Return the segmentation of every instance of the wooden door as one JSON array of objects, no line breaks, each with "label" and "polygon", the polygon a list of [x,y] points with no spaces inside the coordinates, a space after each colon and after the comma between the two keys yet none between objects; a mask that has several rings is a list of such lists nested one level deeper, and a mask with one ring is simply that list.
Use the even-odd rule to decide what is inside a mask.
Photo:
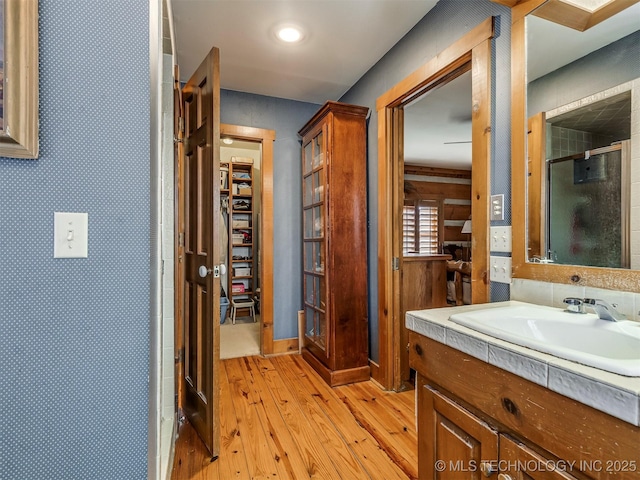
[{"label": "wooden door", "polygon": [[420,455],[418,461],[419,479],[457,480],[463,478],[481,478],[479,472],[498,464],[498,435],[496,431],[469,412],[435,390],[425,385],[425,378],[418,376],[418,451],[426,453]]},{"label": "wooden door", "polygon": [[184,134],[184,210],[185,228],[184,243],[185,273],[184,296],[184,334],[185,350],[184,367],[185,389],[185,414],[215,459],[219,451],[218,393],[220,300],[219,257],[219,213],[220,209],[219,154],[220,121],[219,66],[219,51],[214,47],[183,88]]}]

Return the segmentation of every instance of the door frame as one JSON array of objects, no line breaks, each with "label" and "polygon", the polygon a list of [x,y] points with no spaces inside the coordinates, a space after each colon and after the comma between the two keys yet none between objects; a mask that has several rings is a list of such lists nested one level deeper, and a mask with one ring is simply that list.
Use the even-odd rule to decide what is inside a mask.
[{"label": "door frame", "polygon": [[221,124],[220,134],[234,139],[257,142],[261,143],[261,216],[259,228],[260,245],[258,262],[260,267],[259,277],[260,281],[260,347],[263,355],[274,354],[273,317],[273,254],[274,250],[273,219],[273,143],[276,137],[275,131],[259,128],[225,124]]},{"label": "door frame", "polygon": [[401,271],[394,268],[394,259],[401,259],[402,204],[404,165],[402,142],[403,120],[403,106],[426,91],[444,82],[469,64],[472,74],[472,231],[472,303],[481,303],[489,301],[489,282],[488,273],[489,251],[489,210],[491,150],[491,40],[494,36],[494,17],[489,17],[458,40],[394,86],[378,98],[376,104],[378,119],[378,324],[379,364],[372,363],[372,377],[386,389],[399,390],[402,386],[402,374],[400,366],[401,350],[404,346],[400,345],[401,299]]}]

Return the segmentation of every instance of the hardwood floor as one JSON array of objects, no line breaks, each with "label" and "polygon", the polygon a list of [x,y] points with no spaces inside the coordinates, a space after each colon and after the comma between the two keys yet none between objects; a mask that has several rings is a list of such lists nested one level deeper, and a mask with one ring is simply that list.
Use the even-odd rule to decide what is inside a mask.
[{"label": "hardwood floor", "polygon": [[190,424],[182,426],[176,446],[172,480],[286,479],[403,480],[417,478],[417,445],[414,413],[415,399],[413,390],[401,393],[385,392],[369,381],[330,389],[298,354],[266,358],[258,356],[223,360],[221,388],[221,451],[218,459],[212,463]]}]

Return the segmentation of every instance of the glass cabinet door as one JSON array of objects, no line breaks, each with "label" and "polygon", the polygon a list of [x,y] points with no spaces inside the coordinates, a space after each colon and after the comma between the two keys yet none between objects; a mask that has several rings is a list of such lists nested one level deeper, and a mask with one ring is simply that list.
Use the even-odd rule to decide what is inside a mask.
[{"label": "glass cabinet door", "polygon": [[325,166],[325,134],[320,130],[303,148],[303,269],[305,313],[305,336],[328,355],[328,336],[326,316],[326,288],[325,265],[326,242],[325,235]]}]

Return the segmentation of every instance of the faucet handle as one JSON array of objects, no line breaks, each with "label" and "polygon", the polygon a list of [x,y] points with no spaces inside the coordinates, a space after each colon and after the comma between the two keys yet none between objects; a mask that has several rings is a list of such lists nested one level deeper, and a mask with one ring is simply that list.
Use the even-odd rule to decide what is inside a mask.
[{"label": "faucet handle", "polygon": [[574,297],[566,297],[563,301],[567,306],[567,311],[573,313],[585,313],[585,309],[584,304],[586,302],[586,298],[584,301],[582,299]]}]

